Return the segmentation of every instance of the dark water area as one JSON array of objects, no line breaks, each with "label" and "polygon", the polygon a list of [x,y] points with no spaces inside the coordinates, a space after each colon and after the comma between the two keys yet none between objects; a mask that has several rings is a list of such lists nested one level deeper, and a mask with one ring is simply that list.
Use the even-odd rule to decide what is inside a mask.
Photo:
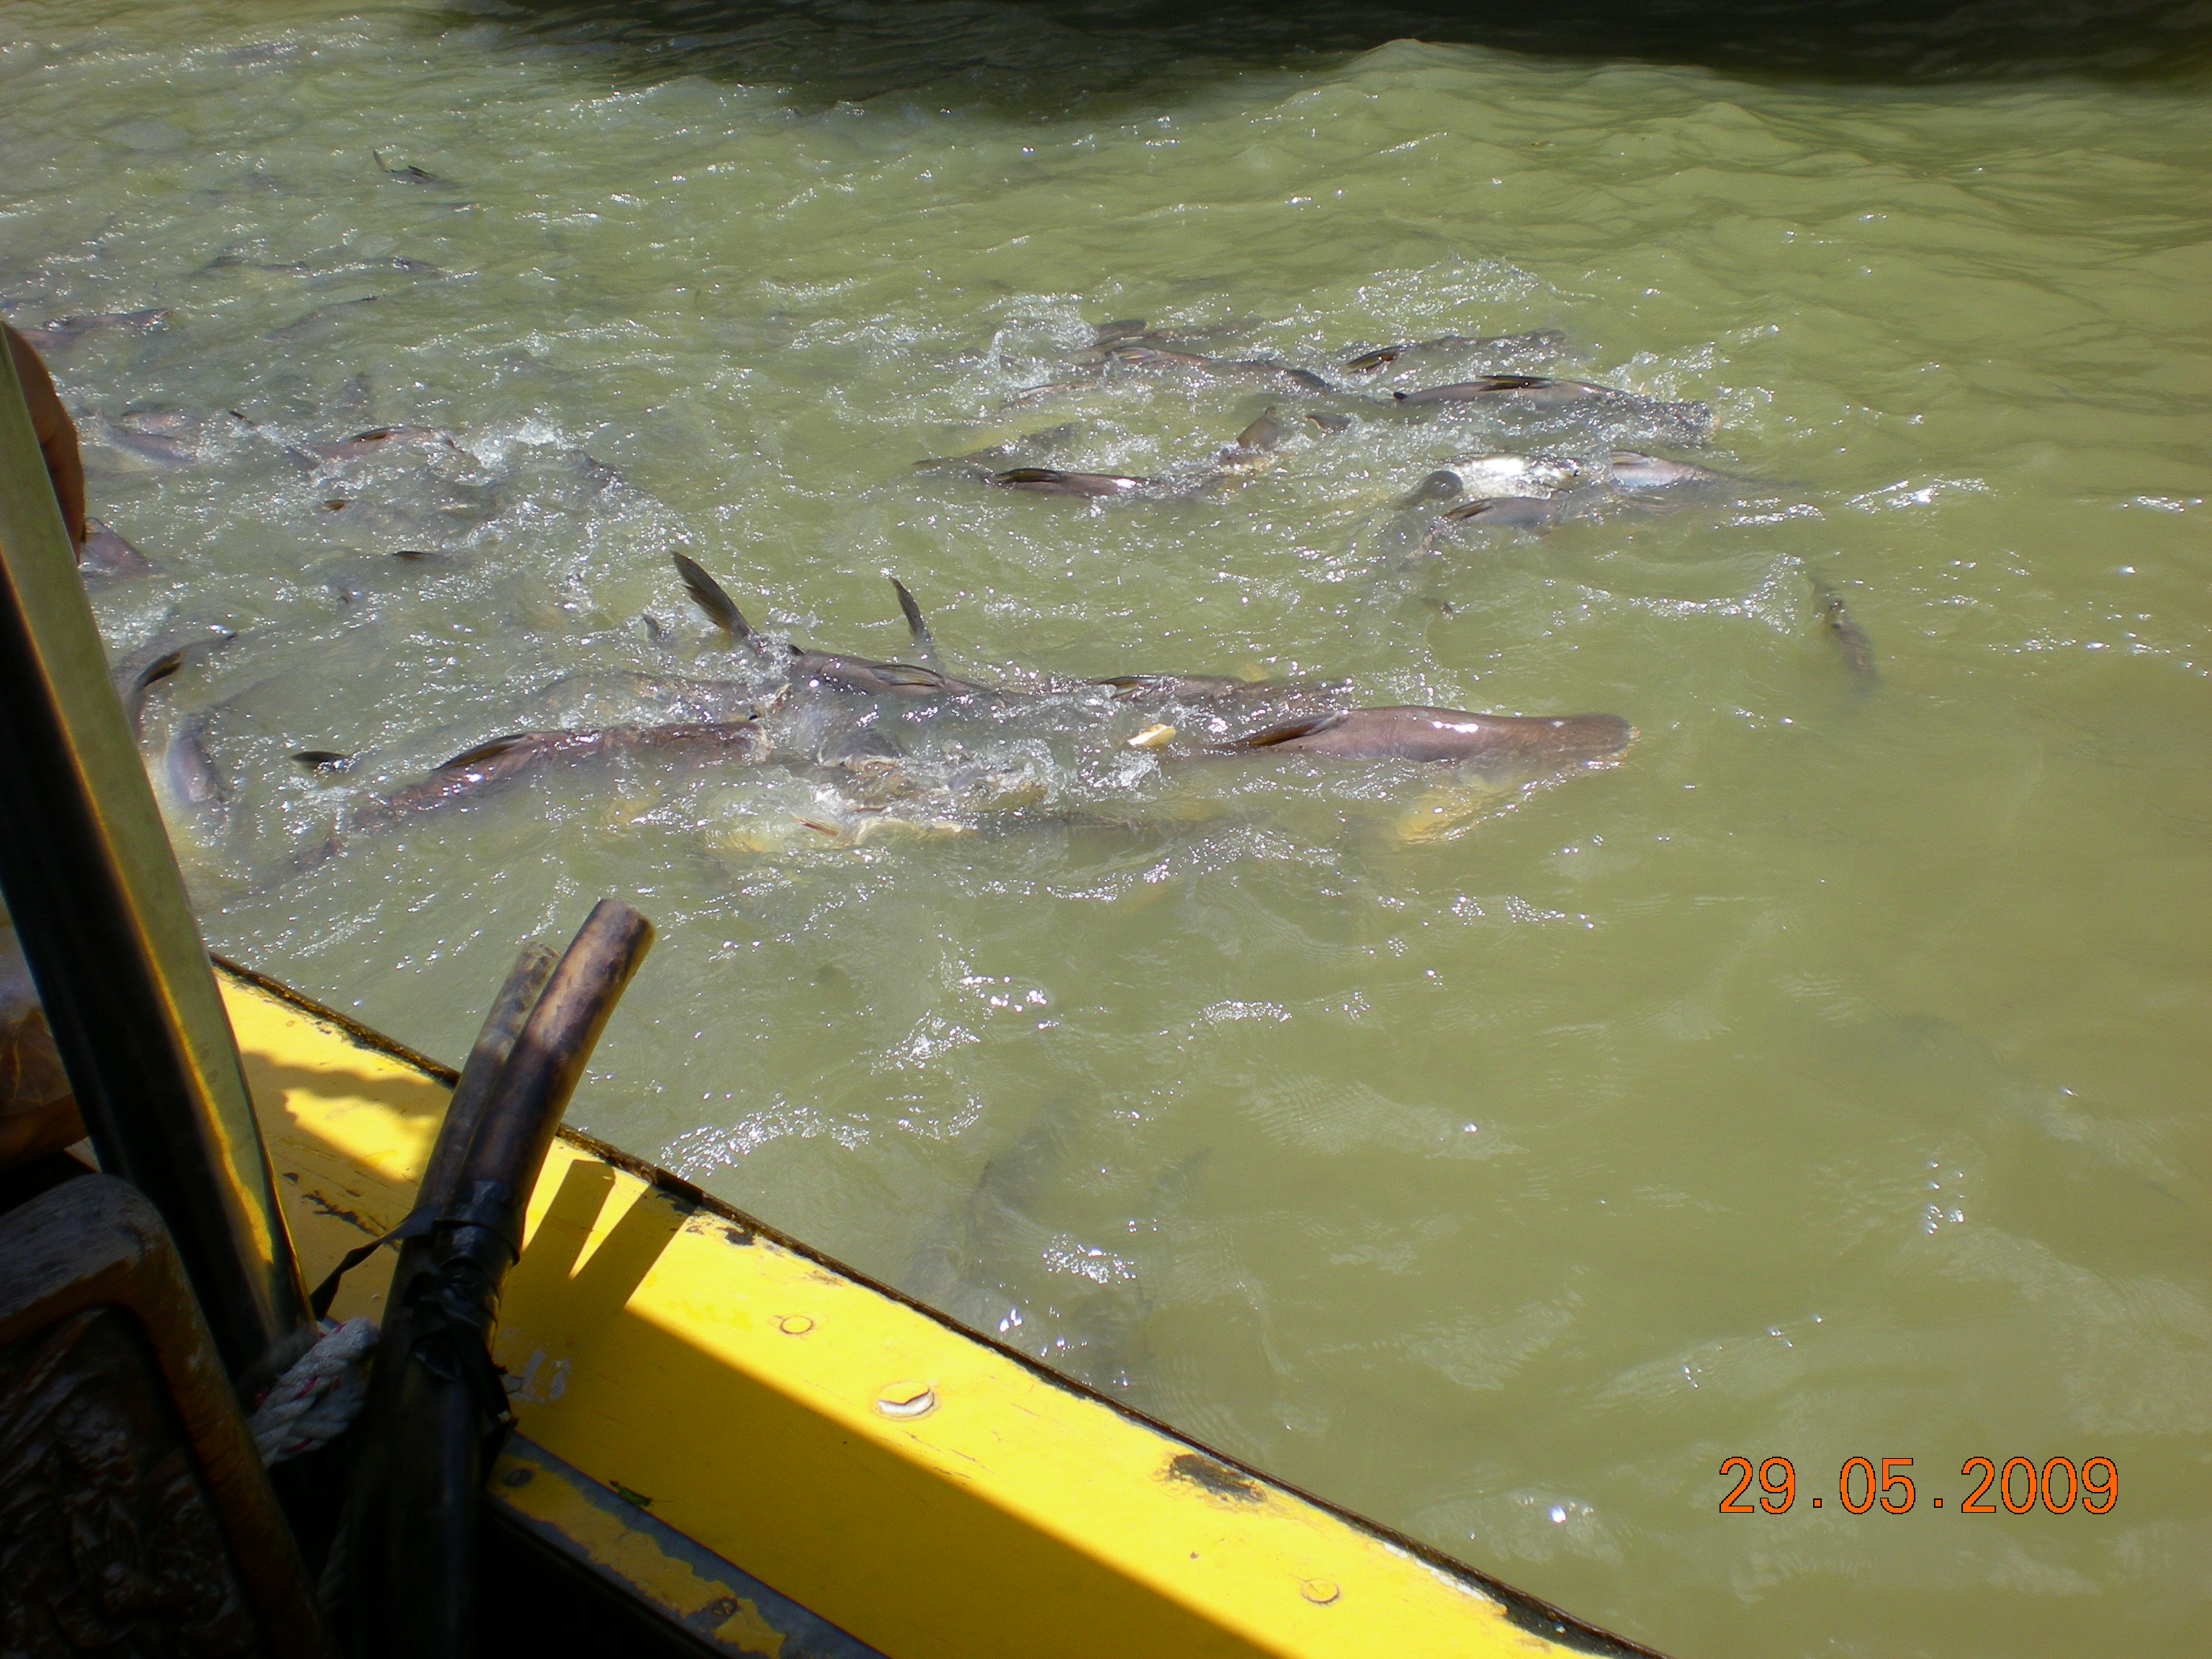
[{"label": "dark water area", "polygon": [[1194,0],[1192,4],[1158,0],[850,0],[830,8],[750,0],[519,0],[525,28],[544,38],[615,50],[625,76],[696,73],[737,80],[778,78],[823,98],[855,101],[969,77],[990,77],[978,96],[1047,106],[1139,97],[1152,77],[1290,65],[1306,57],[1362,52],[1399,39],[1468,45],[1574,62],[1631,61],[1705,68],[1747,77],[1888,86],[2083,76],[2122,82],[2174,82],[2200,78],[2212,62],[2212,9],[2197,0],[1978,0],[1961,5],[1911,0],[1571,0],[1540,6],[1480,0],[1344,4],[1325,0]]}]

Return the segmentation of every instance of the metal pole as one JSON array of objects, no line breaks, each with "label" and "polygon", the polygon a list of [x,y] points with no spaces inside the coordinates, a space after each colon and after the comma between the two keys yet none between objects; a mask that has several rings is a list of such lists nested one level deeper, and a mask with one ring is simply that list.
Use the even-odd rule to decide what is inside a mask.
[{"label": "metal pole", "polygon": [[156,1206],[172,1233],[234,1386],[250,1397],[312,1340],[313,1326],[225,1010],[164,826],[118,698],[13,363],[0,349],[0,884],[102,1168],[132,1182]]}]

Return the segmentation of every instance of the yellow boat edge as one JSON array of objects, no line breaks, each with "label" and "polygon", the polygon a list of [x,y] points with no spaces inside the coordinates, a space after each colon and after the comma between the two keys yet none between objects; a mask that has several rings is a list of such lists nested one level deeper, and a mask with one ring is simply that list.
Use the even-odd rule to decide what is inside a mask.
[{"label": "yellow boat edge", "polygon": [[[551,1544],[724,1652],[780,1656],[880,1652],[895,1659],[975,1659],[1048,1651],[1068,1659],[1261,1655],[1333,1659],[1649,1653],[1415,1542],[1271,1479],[1107,1399],[780,1234],[683,1181],[582,1133],[563,1129],[533,1195],[525,1253],[507,1282],[495,1355],[507,1372],[521,1431],[488,1487],[495,1516]],[[445,1107],[453,1071],[261,975],[219,959],[221,983],[305,1278],[316,1283],[345,1252],[403,1219]],[[384,1255],[348,1277],[331,1313],[380,1316],[391,1269]]]}]

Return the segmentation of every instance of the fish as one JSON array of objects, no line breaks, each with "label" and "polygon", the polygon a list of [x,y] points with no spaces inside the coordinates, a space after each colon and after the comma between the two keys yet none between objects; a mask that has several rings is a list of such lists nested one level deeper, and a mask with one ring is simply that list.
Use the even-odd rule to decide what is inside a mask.
[{"label": "fish", "polygon": [[1203,700],[1232,695],[1252,684],[1235,677],[1177,674],[1127,674],[1095,679],[1089,684],[1110,690],[1119,699],[1135,702]]},{"label": "fish", "polygon": [[[773,748],[757,717],[736,720],[507,733],[462,751],[434,769],[428,777],[365,805],[351,816],[346,828],[352,832],[387,826],[422,814],[473,800],[556,767],[572,767],[629,755],[685,759],[708,764],[753,765],[768,759]],[[336,835],[323,850],[335,853],[342,839]]]},{"label": "fish", "polygon": [[310,339],[325,331],[343,317],[354,314],[359,308],[376,303],[380,296],[369,295],[320,307],[292,322],[266,332],[262,337],[272,343],[290,343]]},{"label": "fish", "polygon": [[339,441],[308,445],[296,453],[325,463],[340,462],[372,455],[396,453],[403,448],[414,447],[428,450],[459,448],[453,434],[438,429],[404,426],[374,428]]},{"label": "fish", "polygon": [[1650,427],[1700,435],[1711,428],[1711,410],[1702,403],[1662,401],[1593,383],[1522,375],[1490,375],[1467,381],[1392,394],[1401,406],[1487,407],[1514,414],[1614,416],[1637,420]]},{"label": "fish", "polygon": [[1816,577],[1812,579],[1816,599],[1819,626],[1834,644],[1853,680],[1862,690],[1869,690],[1880,683],[1880,675],[1871,642],[1850,617],[1843,596]]},{"label": "fish", "polygon": [[1079,429],[1077,423],[1070,422],[1015,437],[1001,443],[958,455],[927,458],[912,464],[915,471],[958,472],[981,478],[1038,452],[1049,450],[1073,436]]},{"label": "fish", "polygon": [[1484,453],[1456,459],[1450,464],[1471,494],[1489,496],[1545,496],[1572,489],[1592,471],[1591,465],[1577,457],[1547,454]]},{"label": "fish", "polygon": [[100,520],[87,519],[87,535],[78,548],[78,569],[84,574],[117,578],[131,577],[155,573],[157,567],[111,527]]},{"label": "fish", "polygon": [[1566,337],[1561,331],[1545,330],[1510,336],[1482,338],[1453,336],[1388,346],[1363,353],[1346,361],[1342,366],[1346,373],[1369,374],[1410,358],[1444,356],[1535,360],[1554,356],[1565,348]]},{"label": "fish", "polygon": [[1540,532],[1554,526],[1565,514],[1561,497],[1510,497],[1477,498],[1447,509],[1443,517],[1456,524],[1473,524],[1487,528],[1501,528]]},{"label": "fish", "polygon": [[1455,500],[1463,493],[1463,481],[1456,472],[1440,469],[1427,475],[1414,489],[1397,503],[1397,511],[1379,533],[1376,544],[1384,565],[1400,574],[1411,569],[1423,556],[1436,550],[1435,543],[1446,528],[1443,519],[1436,509],[1440,503]]},{"label": "fish", "polygon": [[896,576],[889,577],[902,614],[908,625],[910,635],[920,648],[927,664],[934,667],[936,660],[936,647],[922,612],[912,594]]},{"label": "fish", "polygon": [[1023,467],[988,474],[984,480],[993,485],[1036,494],[1099,499],[1121,495],[1149,486],[1156,481],[1131,476],[1063,471],[1048,468]]},{"label": "fish", "polygon": [[1010,410],[1035,408],[1082,390],[1093,384],[1104,371],[1100,364],[1075,366],[1072,377],[1048,381],[1014,392],[1003,399],[1001,408]]},{"label": "fish", "polygon": [[380,170],[389,178],[396,181],[430,187],[452,187],[450,181],[415,166],[405,164],[395,167],[387,163],[380,151],[373,151],[372,155]]},{"label": "fish", "polygon": [[1347,700],[1348,688],[1345,682],[1273,679],[1249,680],[1234,677],[1176,673],[1122,674],[1094,680],[1088,684],[1109,690],[1116,701],[1140,707],[1174,705],[1194,710],[1200,715],[1239,716],[1255,710],[1264,714],[1268,707],[1307,706],[1320,702],[1340,707]]},{"label": "fish", "polygon": [[1397,504],[1402,510],[1456,498],[1463,493],[1464,481],[1460,473],[1444,469],[1430,472],[1417,487]]},{"label": "fish", "polygon": [[169,309],[152,309],[126,313],[104,313],[56,319],[39,327],[23,327],[15,331],[35,349],[41,353],[69,347],[88,335],[102,332],[144,333],[165,326],[173,312]]},{"label": "fish", "polygon": [[109,419],[102,418],[86,422],[85,441],[88,451],[104,447],[123,452],[132,461],[151,462],[156,465],[186,465],[200,458],[199,422],[169,411],[138,411]]},{"label": "fish", "polygon": [[1249,331],[1255,325],[1249,321],[1229,321],[1215,325],[1153,329],[1144,319],[1123,319],[1097,325],[1090,345],[1079,355],[1078,361],[1091,363],[1103,362],[1118,348],[1126,346],[1164,349],[1188,346],[1232,338]]},{"label": "fish", "polygon": [[1400,759],[1423,763],[1449,762],[1494,773],[1546,775],[1566,769],[1606,764],[1626,755],[1639,738],[1636,727],[1622,717],[1603,714],[1553,716],[1502,716],[1418,705],[1343,709],[1316,718],[1291,721],[1203,751],[1214,757],[1254,753],[1309,754],[1341,759]]},{"label": "fish", "polygon": [[173,637],[159,638],[115,665],[111,674],[134,737],[142,736],[146,712],[154,688],[174,675],[195,656],[210,652],[236,637],[227,630],[216,629],[209,637],[178,641]]},{"label": "fish", "polygon": [[180,724],[171,736],[161,757],[161,775],[173,803],[218,826],[228,808],[229,787],[210,758],[205,747],[204,718],[196,716]]},{"label": "fish", "polygon": [[1693,465],[1636,452],[1617,451],[1607,457],[1604,465],[1605,479],[1616,489],[1634,492],[1734,482],[1723,474]]},{"label": "fish", "polygon": [[1334,435],[1347,430],[1353,422],[1352,417],[1339,414],[1319,412],[1309,412],[1306,418],[1325,434]]},{"label": "fish", "polygon": [[1171,369],[1223,377],[1279,379],[1286,381],[1293,387],[1308,392],[1329,392],[1338,389],[1319,375],[1273,360],[1229,360],[1133,343],[1124,343],[1109,347],[1106,355],[1110,361],[1140,368]]},{"label": "fish", "polygon": [[817,651],[765,637],[750,626],[727,592],[701,566],[681,553],[671,553],[672,561],[695,604],[736,644],[795,683],[865,695],[918,699],[937,696],[996,696],[994,689],[955,678],[933,668],[884,662]]},{"label": "fish", "polygon": [[1243,470],[1260,465],[1273,454],[1284,434],[1284,428],[1275,418],[1273,409],[1270,409],[1247,426],[1238,435],[1234,443],[1218,453],[1214,462],[1218,469]]}]

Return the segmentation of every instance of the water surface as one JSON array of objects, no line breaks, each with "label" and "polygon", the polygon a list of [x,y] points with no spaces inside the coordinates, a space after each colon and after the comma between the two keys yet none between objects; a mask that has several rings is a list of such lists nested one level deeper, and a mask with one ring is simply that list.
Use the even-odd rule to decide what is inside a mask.
[{"label": "water surface", "polygon": [[[155,699],[149,752],[197,740],[228,793],[212,812],[163,781],[214,942],[435,1054],[458,1054],[519,939],[619,894],[663,930],[573,1115],[585,1126],[1189,1431],[1638,1639],[1685,1656],[2184,1653],[2211,1637],[2212,1299],[2206,1077],[2212,846],[2203,29],[2179,9],[1686,23],[1586,9],[1561,18],[1062,5],[349,8],[15,3],[0,11],[0,305],[15,323],[160,307],[161,326],[88,332],[52,357],[88,434],[95,507],[162,568],[95,591],[114,650],[227,632]],[[882,573],[915,589],[953,672],[997,683],[1153,671],[1346,677],[1366,702],[1628,717],[1644,736],[1624,765],[1547,788],[1449,793],[1407,766],[1183,765],[1024,730],[975,736],[1000,808],[878,835],[789,770],[574,779],[304,860],[342,812],[476,742],[526,726],[666,717],[665,680],[727,677],[734,659],[676,585],[672,549],[720,574],[759,626],[879,658],[911,653]],[[1119,374],[1024,407],[1108,319],[1138,317],[1331,375],[1352,349],[1437,335],[1565,330],[1564,373],[1715,410],[1701,463],[1747,481],[1664,514],[1628,511],[1385,568],[1395,501],[1483,430],[1373,415],[1332,438],[1279,388]],[[911,462],[1065,425],[1051,464],[1185,477],[1271,404],[1291,435],[1242,487],[1094,507],[911,472]],[[1971,1456],[2114,1460],[2122,1497],[2111,1514],[1960,1516]],[[1788,1516],[1718,1516],[1728,1456],[1795,1458],[1802,1495]],[[1848,1456],[1914,1458],[1914,1513],[1841,1513],[1834,1474]],[[450,434],[314,466],[301,448],[398,424]],[[1873,646],[1880,681],[1856,677],[1820,620],[1833,594]],[[309,774],[299,750],[357,757],[348,772]]]}]

